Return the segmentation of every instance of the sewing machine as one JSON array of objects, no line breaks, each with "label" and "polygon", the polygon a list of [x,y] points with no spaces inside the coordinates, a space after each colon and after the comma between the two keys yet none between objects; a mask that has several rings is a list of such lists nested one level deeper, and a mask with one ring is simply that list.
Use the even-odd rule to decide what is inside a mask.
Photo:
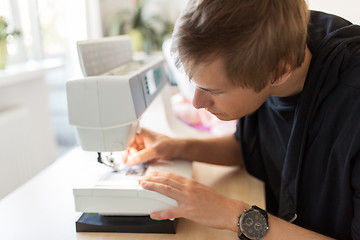
[{"label": "sewing machine", "polygon": [[126,150],[139,128],[139,122],[142,115],[167,83],[167,79],[164,69],[164,60],[161,54],[150,56],[144,55],[136,56],[132,51],[129,37],[123,36],[78,42],[78,51],[81,68],[84,76],[80,78],[68,80],[66,84],[69,116],[69,121],[76,129],[80,145],[84,150],[98,152],[98,161],[110,167],[106,174],[85,186],[75,187],[73,191],[76,211],[84,213],[77,223],[77,231],[145,232],[162,232],[171,233],[175,232],[173,221],[153,221],[148,217],[151,212],[178,207],[176,201],[161,194],[143,189],[138,183],[138,177],[155,171],[172,172],[187,177],[191,177],[192,167],[191,162],[183,160],[166,161],[162,160],[149,164],[130,167],[122,163],[122,151]]}]

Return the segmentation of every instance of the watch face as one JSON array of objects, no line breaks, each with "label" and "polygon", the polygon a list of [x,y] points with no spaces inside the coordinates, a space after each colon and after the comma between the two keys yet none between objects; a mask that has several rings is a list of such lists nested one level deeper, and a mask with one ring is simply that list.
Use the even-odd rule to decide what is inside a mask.
[{"label": "watch face", "polygon": [[267,221],[263,215],[260,212],[256,211],[248,211],[241,216],[240,221],[240,231],[247,237],[251,239],[261,239],[266,233],[268,229],[268,226]]}]

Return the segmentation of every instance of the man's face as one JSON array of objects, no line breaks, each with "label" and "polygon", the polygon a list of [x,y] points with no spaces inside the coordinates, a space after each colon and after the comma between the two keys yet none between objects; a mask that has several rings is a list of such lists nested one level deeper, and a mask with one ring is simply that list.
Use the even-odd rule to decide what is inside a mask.
[{"label": "man's face", "polygon": [[222,61],[219,59],[207,64],[199,64],[191,80],[196,84],[196,87],[193,102],[194,107],[198,109],[203,108],[216,116],[219,120],[232,120],[237,119],[252,113],[258,109],[270,95],[269,90],[269,86],[267,86],[261,91],[257,93],[253,89],[234,86],[226,77],[226,76]]}]

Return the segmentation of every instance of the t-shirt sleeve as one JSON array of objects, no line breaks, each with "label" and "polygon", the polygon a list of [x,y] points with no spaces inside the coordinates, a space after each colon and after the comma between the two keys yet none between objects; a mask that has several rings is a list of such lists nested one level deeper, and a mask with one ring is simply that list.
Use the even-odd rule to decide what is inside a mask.
[{"label": "t-shirt sleeve", "polygon": [[239,147],[241,148],[246,169],[251,175],[263,181],[265,181],[264,177],[266,176],[263,161],[260,150],[260,147],[258,135],[257,119],[257,115],[254,114],[249,116],[244,117],[238,120],[236,128],[234,135],[236,139],[239,143]]}]

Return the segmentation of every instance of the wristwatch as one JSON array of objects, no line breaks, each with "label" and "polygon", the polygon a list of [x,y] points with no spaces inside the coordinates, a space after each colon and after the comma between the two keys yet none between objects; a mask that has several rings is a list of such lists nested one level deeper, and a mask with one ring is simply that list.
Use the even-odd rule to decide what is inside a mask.
[{"label": "wristwatch", "polygon": [[268,216],[266,211],[254,205],[249,209],[244,211],[238,218],[239,218],[238,225],[239,229],[238,236],[240,240],[255,240],[263,238],[267,232],[269,228],[268,223]]}]

